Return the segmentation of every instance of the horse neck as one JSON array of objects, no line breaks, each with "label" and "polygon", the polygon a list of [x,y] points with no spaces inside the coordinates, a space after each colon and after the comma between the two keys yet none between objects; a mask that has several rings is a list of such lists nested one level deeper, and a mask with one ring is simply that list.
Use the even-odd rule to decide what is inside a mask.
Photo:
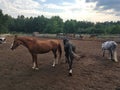
[{"label": "horse neck", "polygon": [[29,43],[33,40],[29,39],[31,38],[21,37],[19,39],[22,43],[22,45],[28,48]]},{"label": "horse neck", "polygon": [[69,43],[69,41],[65,41],[64,44],[65,45]]}]

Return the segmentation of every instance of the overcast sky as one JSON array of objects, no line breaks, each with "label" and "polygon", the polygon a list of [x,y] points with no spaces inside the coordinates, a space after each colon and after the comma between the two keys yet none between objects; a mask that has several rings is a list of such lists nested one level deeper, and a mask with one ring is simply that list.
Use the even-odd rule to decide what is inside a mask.
[{"label": "overcast sky", "polygon": [[78,21],[90,21],[94,22],[115,21],[120,21],[120,0],[0,0],[0,8],[3,12],[4,14],[8,14],[12,16],[13,17],[17,17],[19,15],[24,15],[26,17],[34,17],[38,16],[43,15],[48,18],[52,16],[60,16],[65,22],[65,20],[74,19]]}]

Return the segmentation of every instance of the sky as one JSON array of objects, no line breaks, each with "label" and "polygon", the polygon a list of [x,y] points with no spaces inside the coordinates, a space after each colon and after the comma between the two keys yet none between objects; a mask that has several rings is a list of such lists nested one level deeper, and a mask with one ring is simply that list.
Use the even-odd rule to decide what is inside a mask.
[{"label": "sky", "polygon": [[26,17],[35,17],[43,15],[48,18],[52,17],[53,16],[60,16],[63,20],[64,21],[72,19],[79,21],[86,21],[97,22],[114,21],[120,21],[120,0],[0,0],[0,8],[4,14],[7,14],[11,16],[16,18],[19,15],[24,15]]}]

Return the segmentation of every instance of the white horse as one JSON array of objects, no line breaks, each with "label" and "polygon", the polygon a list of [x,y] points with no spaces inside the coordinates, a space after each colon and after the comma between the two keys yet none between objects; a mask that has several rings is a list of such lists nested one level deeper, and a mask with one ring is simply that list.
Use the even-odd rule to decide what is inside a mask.
[{"label": "white horse", "polygon": [[116,52],[117,44],[115,41],[107,41],[103,43],[102,43],[103,57],[105,56],[105,50],[108,50],[109,52],[109,56],[110,58],[108,59],[115,60],[113,61],[118,62],[117,55],[117,50]]},{"label": "white horse", "polygon": [[6,38],[4,37],[0,37],[0,44],[6,43]]}]

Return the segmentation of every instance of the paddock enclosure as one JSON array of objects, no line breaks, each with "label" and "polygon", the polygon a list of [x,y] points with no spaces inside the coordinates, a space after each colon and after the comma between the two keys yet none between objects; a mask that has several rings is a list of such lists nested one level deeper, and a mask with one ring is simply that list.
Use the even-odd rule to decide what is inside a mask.
[{"label": "paddock enclosure", "polygon": [[[9,36],[10,37],[6,37],[6,43],[0,44],[0,90],[120,90],[120,44],[118,44],[118,50],[117,48],[118,56],[118,63],[116,63],[112,61],[107,59],[107,56],[103,57],[102,56],[101,43],[106,40],[99,39],[81,40],[71,40],[76,46],[76,51],[78,55],[85,56],[83,57],[82,57],[78,60],[75,59],[73,62],[73,76],[71,77],[68,76],[68,71],[67,73],[68,67],[66,63],[65,64],[64,50],[63,52],[61,60],[60,59],[58,66],[57,64],[55,68],[52,67],[52,61],[54,58],[53,54],[51,52],[44,54],[39,54],[38,57],[38,61],[39,69],[40,70],[36,71],[31,68],[32,66],[32,60],[31,56],[29,52],[26,47],[21,46],[16,49],[17,50],[11,51],[10,46],[13,40],[13,37]],[[62,45],[62,50],[63,48],[63,43]],[[43,39],[45,38],[40,38]],[[62,39],[61,42],[62,44]]]}]

